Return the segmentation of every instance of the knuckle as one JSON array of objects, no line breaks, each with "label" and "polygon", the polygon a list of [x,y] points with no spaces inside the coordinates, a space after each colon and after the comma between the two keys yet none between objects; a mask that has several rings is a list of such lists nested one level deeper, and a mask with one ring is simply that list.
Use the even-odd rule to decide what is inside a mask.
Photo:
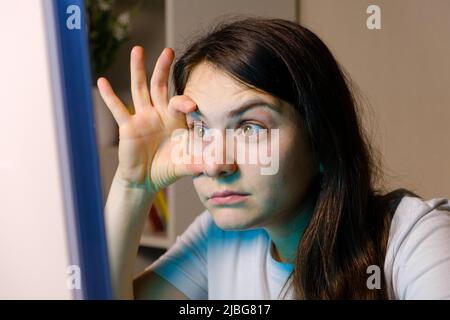
[{"label": "knuckle", "polygon": [[161,89],[165,89],[167,88],[167,84],[159,82],[151,82],[151,88],[161,90]]}]

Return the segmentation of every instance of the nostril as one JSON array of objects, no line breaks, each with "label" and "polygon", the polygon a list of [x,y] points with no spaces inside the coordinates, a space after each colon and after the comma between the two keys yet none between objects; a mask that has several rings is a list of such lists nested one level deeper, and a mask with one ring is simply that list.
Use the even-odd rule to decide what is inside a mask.
[{"label": "nostril", "polygon": [[206,160],[204,157],[203,166],[205,175],[209,176],[210,177],[214,177],[232,174],[233,173],[237,170],[237,166],[235,162],[228,163],[224,163],[223,160],[218,160],[214,157],[208,158],[207,156]]}]

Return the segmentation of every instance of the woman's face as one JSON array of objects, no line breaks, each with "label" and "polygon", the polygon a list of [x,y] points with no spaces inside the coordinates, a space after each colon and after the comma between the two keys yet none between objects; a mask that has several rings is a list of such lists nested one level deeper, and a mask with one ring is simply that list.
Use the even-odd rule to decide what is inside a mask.
[{"label": "woman's face", "polygon": [[[187,115],[187,123],[195,137],[202,141],[202,145],[212,143],[200,139],[207,137],[209,131],[223,132],[223,149],[214,152],[223,152],[225,159],[234,159],[234,161],[209,161],[205,163],[203,172],[193,178],[195,188],[203,205],[208,209],[217,225],[225,230],[238,230],[271,226],[289,223],[290,219],[297,214],[305,193],[317,171],[317,164],[307,142],[306,134],[301,124],[301,118],[292,105],[269,94],[246,87],[209,63],[203,62],[194,68],[188,80],[184,93],[197,104],[198,110]],[[255,154],[264,143],[267,143],[265,155],[274,161],[278,157],[278,166],[273,174],[262,174],[262,168],[271,166],[266,163],[261,163],[260,158],[255,162],[237,160],[237,148],[245,148],[247,159],[250,154]],[[232,203],[210,198],[214,192],[220,192],[226,190],[248,194],[247,196],[234,198],[237,202]],[[234,147],[226,148],[225,129],[235,129]],[[248,105],[251,100],[257,100],[262,103],[252,103],[250,107],[234,112],[243,105]],[[267,135],[265,139],[257,134],[267,128]],[[271,133],[273,129],[278,129],[278,139]],[[250,141],[249,137],[259,137],[258,142]]]}]

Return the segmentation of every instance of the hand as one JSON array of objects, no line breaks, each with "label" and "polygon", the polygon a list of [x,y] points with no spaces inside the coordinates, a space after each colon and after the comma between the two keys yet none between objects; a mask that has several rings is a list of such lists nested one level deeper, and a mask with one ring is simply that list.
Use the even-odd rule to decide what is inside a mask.
[{"label": "hand", "polygon": [[184,95],[175,96],[168,100],[168,83],[170,67],[174,59],[174,51],[170,48],[165,48],[162,52],[157,61],[151,78],[149,91],[144,60],[144,51],[142,47],[137,46],[132,49],[130,58],[131,90],[135,113],[134,115],[130,114],[125,106],[117,96],[106,78],[99,78],[97,83],[101,96],[113,115],[119,127],[119,147],[118,154],[119,160],[118,173],[121,179],[134,184],[147,184],[152,192],[156,192],[166,187],[181,177],[198,174],[201,170],[201,165],[194,165],[192,160],[189,164],[177,164],[171,160],[172,149],[177,148],[183,148],[187,142],[186,138],[176,142],[171,139],[171,135],[175,129],[187,129],[185,114],[196,109],[196,103]]}]

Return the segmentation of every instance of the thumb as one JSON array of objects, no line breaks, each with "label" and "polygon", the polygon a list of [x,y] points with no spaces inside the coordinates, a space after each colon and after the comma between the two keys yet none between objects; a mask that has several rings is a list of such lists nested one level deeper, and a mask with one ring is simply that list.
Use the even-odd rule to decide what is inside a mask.
[{"label": "thumb", "polygon": [[180,177],[191,176],[197,176],[203,173],[204,172],[204,168],[203,164],[200,164],[193,163],[189,164],[185,164],[179,165],[178,169],[175,171],[178,171],[178,174],[176,174]]}]

